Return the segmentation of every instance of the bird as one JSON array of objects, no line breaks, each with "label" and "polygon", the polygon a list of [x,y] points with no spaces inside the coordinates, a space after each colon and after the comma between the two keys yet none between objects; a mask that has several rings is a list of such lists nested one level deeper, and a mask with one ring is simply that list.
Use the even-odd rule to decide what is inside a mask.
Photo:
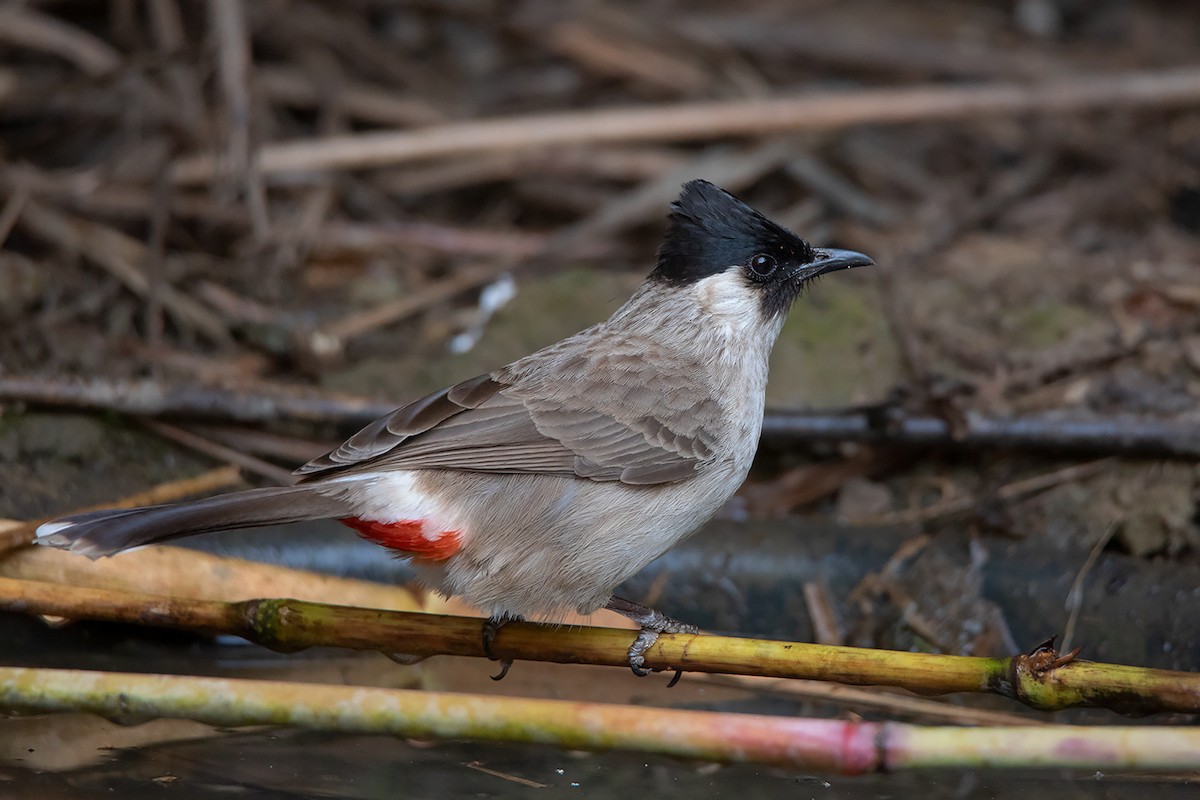
[{"label": "bird", "polygon": [[294,485],[245,490],[177,504],[73,514],[40,525],[35,542],[95,558],[194,534],[320,519],[337,519],[366,539],[410,559],[420,580],[445,596],[456,596],[488,613],[481,635],[488,656],[500,626],[513,619],[559,620],[572,611],[587,615],[605,607],[627,616],[641,628],[628,652],[628,665],[638,676],[647,674],[645,654],[661,633],[696,633],[697,628],[612,593],[616,587],[707,522],[744,482],[757,449],[763,418],[769,356],[790,309],[815,279],[831,272],[874,264],[871,258],[853,250],[819,249],[709,181],[691,180],[672,204],[654,268],[636,291],[609,319],[502,367],[422,397],[367,425],[336,448],[296,469]]}]

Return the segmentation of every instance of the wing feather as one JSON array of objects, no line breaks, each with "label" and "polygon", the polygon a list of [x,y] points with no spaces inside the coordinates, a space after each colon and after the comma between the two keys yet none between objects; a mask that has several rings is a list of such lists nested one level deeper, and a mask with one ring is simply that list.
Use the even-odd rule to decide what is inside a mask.
[{"label": "wing feather", "polygon": [[[428,395],[368,425],[337,448],[295,471],[302,481],[345,472],[364,472],[385,469],[441,469],[488,472],[552,474],[639,485],[674,482],[686,479],[713,458],[713,433],[696,421],[712,417],[703,401],[689,402],[667,382],[656,391],[646,385],[648,375],[662,381],[662,370],[653,370],[638,359],[627,359],[598,373],[595,368],[598,355],[591,358],[575,353],[557,360],[544,358],[554,368],[520,371],[530,358],[490,375],[482,375]],[[592,377],[605,373],[603,382]]]}]

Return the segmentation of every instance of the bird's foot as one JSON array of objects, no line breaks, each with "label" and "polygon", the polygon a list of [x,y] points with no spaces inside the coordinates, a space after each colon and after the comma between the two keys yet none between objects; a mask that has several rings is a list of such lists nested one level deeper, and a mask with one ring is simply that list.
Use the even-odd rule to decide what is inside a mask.
[{"label": "bird's foot", "polygon": [[523,617],[517,616],[497,616],[490,617],[484,621],[482,631],[482,647],[487,657],[491,660],[500,662],[501,666],[499,673],[490,677],[495,681],[500,681],[506,676],[513,663],[513,659],[501,659],[493,653],[492,646],[501,628],[508,623],[514,621],[523,621]]},{"label": "bird's foot", "polygon": [[[606,604],[606,608],[617,612],[627,617],[639,625],[641,629],[627,653],[629,666],[635,675],[643,677],[653,671],[645,666],[645,653],[655,644],[661,633],[684,633],[695,634],[700,632],[696,626],[676,620],[654,609],[613,595]],[[667,688],[675,685],[681,679],[682,669],[677,669]]]}]

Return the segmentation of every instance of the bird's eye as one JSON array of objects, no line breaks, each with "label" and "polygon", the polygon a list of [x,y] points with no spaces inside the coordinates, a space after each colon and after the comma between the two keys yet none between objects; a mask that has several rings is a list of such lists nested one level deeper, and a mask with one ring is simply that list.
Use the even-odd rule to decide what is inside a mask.
[{"label": "bird's eye", "polygon": [[773,256],[766,254],[757,254],[751,258],[749,265],[749,269],[756,277],[763,278],[769,277],[777,268],[777,261]]}]

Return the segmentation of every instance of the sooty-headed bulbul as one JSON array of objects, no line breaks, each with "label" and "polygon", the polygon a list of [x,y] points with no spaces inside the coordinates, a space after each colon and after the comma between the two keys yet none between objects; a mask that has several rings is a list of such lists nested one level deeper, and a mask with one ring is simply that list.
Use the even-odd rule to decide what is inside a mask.
[{"label": "sooty-headed bulbul", "polygon": [[660,633],[695,630],[662,614],[612,595],[613,589],[706,522],[743,482],[754,458],[762,423],[769,354],[790,308],[811,280],[830,272],[873,263],[859,252],[815,248],[710,182],[687,182],[672,208],[655,267],[634,295],[606,321],[503,367],[421,398],[372,423],[335,449],[297,469],[295,486],[242,491],[175,505],[76,514],[41,525],[36,541],[96,558],[155,542],[215,531],[327,518],[341,521],[365,538],[411,559],[422,579],[441,593],[459,597],[493,615],[484,630],[485,647],[504,620],[612,608],[643,627],[628,655],[632,670],[644,675],[644,654]]}]

